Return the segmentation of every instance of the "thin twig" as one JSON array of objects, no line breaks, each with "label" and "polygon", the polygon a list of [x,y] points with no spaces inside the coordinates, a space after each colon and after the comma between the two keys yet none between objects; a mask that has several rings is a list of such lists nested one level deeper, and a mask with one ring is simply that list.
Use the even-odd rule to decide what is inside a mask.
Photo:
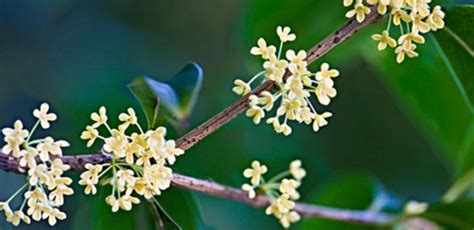
[{"label": "thin twig", "polygon": [[[173,173],[172,185],[181,188],[201,192],[208,195],[220,197],[246,203],[254,207],[263,207],[268,205],[270,201],[267,197],[261,195],[257,196],[253,199],[248,198],[247,194],[242,190],[219,184],[215,182],[207,180],[203,180],[183,175],[177,173]],[[296,203],[294,210],[305,216],[329,219],[363,224],[380,225],[384,225],[389,224],[393,217],[389,214],[366,211],[347,210],[328,207],[303,203]],[[71,170],[82,170],[87,163],[100,164],[110,162],[110,157],[102,154],[89,154],[85,155],[63,156],[61,159],[67,164],[71,166]],[[18,159],[4,154],[0,152],[0,170],[8,171],[16,173],[21,173],[18,168],[19,164]]]},{"label": "thin twig", "polygon": [[[259,94],[266,90],[272,90],[275,86],[273,82],[268,81],[255,89],[249,94],[241,98],[218,114],[177,140],[177,147],[186,150],[190,148],[197,143],[233,119],[248,108],[248,97],[253,94]],[[374,224],[379,225],[389,224],[392,216],[387,214],[364,211],[347,210],[302,203],[297,203],[295,209],[299,213],[307,216],[365,224]],[[211,195],[231,199],[249,204],[255,207],[262,207],[269,204],[269,200],[264,196],[258,196],[253,199],[249,199],[244,191],[212,182],[213,181],[202,180],[174,173],[174,177],[172,181],[172,185],[182,188],[202,192]],[[346,24],[308,51],[306,61],[311,63],[318,59],[336,46],[350,37],[360,29],[375,21],[379,18],[375,8],[372,8],[371,12],[361,24],[350,18]],[[97,164],[106,163],[111,160],[109,157],[100,153],[85,155],[66,156],[62,157],[63,162],[71,166],[71,170],[77,171],[83,170],[86,163]],[[18,159],[11,157],[0,152],[0,170],[15,172],[20,174]]]}]

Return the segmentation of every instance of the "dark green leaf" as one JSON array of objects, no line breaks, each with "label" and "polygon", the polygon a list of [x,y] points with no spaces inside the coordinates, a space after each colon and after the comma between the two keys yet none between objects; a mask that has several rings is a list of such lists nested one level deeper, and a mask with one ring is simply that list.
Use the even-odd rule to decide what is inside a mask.
[{"label": "dark green leaf", "polygon": [[459,151],[459,163],[461,168],[460,172],[464,172],[474,165],[474,151],[473,147],[474,137],[474,121],[472,117],[474,114],[473,102],[474,104],[474,81],[472,75],[474,68],[474,34],[474,28],[472,24],[474,20],[474,5],[457,5],[446,11],[446,25],[444,29],[434,34],[439,45],[437,47],[439,53],[459,91],[459,94],[462,98],[466,107],[471,112],[471,122],[466,127],[464,135],[461,139]]},{"label": "dark green leaf", "polygon": [[[448,170],[459,173],[463,159],[474,153],[472,146],[473,138],[466,138],[474,126],[471,105],[468,101],[469,97],[465,92],[470,92],[462,89],[473,84],[473,77],[465,78],[465,84],[459,78],[459,71],[450,64],[451,62],[466,63],[461,65],[470,66],[466,62],[466,58],[470,61],[472,66],[473,58],[465,55],[459,54],[460,61],[448,59],[441,47],[457,47],[458,43],[452,39],[446,39],[442,44],[436,40],[435,36],[429,35],[425,45],[419,46],[420,57],[408,60],[401,64],[395,63],[393,51],[387,51],[379,52],[372,57],[367,53],[371,60],[381,71],[393,90],[400,100],[402,105],[408,107],[409,114],[414,117],[415,124],[425,136],[427,141],[432,145],[433,152],[438,155]],[[447,20],[452,13],[448,13],[446,26],[455,28],[457,22]],[[438,37],[446,31],[441,30],[433,33]],[[459,53],[466,51],[457,48]]]},{"label": "dark green leaf", "polygon": [[474,200],[459,200],[452,203],[440,203],[432,204],[428,210],[422,216],[435,222],[444,227],[448,229],[452,229],[461,230],[463,229],[468,230],[472,230],[474,227]]},{"label": "dark green leaf", "polygon": [[95,229],[99,230],[104,229],[124,230],[131,229],[155,229],[155,224],[153,223],[153,219],[151,211],[147,206],[146,202],[143,202],[138,205],[134,205],[132,210],[127,212],[127,211],[120,210],[114,214],[111,210],[111,207],[105,202],[105,198],[111,193],[111,187],[101,187],[95,196],[89,196],[85,198],[86,200],[80,203],[78,210],[74,219],[74,229]]},{"label": "dark green leaf", "polygon": [[162,209],[167,215],[173,219],[175,223],[183,229],[200,229],[204,228],[204,225],[197,202],[194,196],[191,192],[176,188],[172,187],[163,192],[162,195],[156,197],[157,200]]},{"label": "dark green leaf", "polygon": [[[316,204],[340,208],[356,210],[370,210],[375,211],[400,210],[400,204],[399,200],[388,195],[377,181],[367,176],[354,175],[352,176],[348,176],[338,179],[324,187],[315,191],[315,195],[311,202]],[[373,227],[357,225],[335,221],[319,219],[310,219],[308,218],[304,220],[302,225],[303,229],[373,229]]]},{"label": "dark green leaf", "polygon": [[128,85],[129,89],[139,102],[143,109],[147,118],[149,128],[152,129],[157,127],[166,123],[170,123],[178,129],[182,129],[186,127],[190,115],[198,97],[202,85],[203,77],[203,73],[201,67],[195,63],[189,63],[183,67],[180,71],[167,81],[160,81],[144,76],[137,78]]}]

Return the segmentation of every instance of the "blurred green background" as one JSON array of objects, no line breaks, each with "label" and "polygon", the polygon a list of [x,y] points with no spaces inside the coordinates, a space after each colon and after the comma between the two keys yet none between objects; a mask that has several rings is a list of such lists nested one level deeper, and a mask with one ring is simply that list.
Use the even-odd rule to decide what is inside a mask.
[{"label": "blurred green background", "polygon": [[[230,92],[235,78],[247,79],[260,69],[261,61],[249,54],[250,48],[261,35],[274,43],[278,40],[274,29],[279,25],[290,25],[299,38],[286,48],[308,49],[344,23],[346,10],[339,0],[207,0],[195,1],[173,0],[73,0],[23,1],[0,0],[0,127],[11,126],[16,119],[21,119],[30,128],[33,124],[32,111],[42,102],[48,102],[60,117],[48,132],[38,132],[37,136],[49,135],[69,140],[72,144],[67,154],[94,153],[100,146],[88,150],[78,136],[89,122],[89,114],[103,105],[107,106],[110,116],[114,118],[131,106],[140,111],[139,105],[125,86],[136,76],[144,74],[163,81],[170,77],[189,61],[195,61],[203,67],[205,77],[201,93],[190,121],[191,128],[201,123],[239,98]],[[240,116],[189,150],[173,168],[177,172],[237,187],[245,181],[241,173],[255,158],[270,167],[269,175],[285,170],[292,159],[302,159],[309,174],[301,188],[303,201],[356,209],[368,209],[380,188],[400,199],[391,199],[395,208],[405,199],[438,201],[455,178],[471,167],[474,161],[474,128],[469,101],[462,94],[450,67],[440,51],[459,48],[456,42],[438,43],[449,38],[442,30],[427,36],[427,42],[420,50],[422,57],[397,65],[392,51],[378,52],[370,36],[386,27],[383,23],[365,29],[311,66],[314,71],[324,61],[339,69],[342,75],[335,80],[338,95],[326,109],[334,114],[328,126],[315,133],[308,126],[294,124],[294,133],[289,137],[277,136],[269,125],[253,125],[249,118]],[[133,214],[122,213],[113,215],[102,198],[81,196],[82,189],[75,186],[76,195],[66,200],[68,219],[55,226],[60,229],[110,229],[151,228],[148,206],[135,207]],[[235,202],[194,193],[203,223],[200,228],[215,229],[279,229],[278,222],[263,211]],[[23,177],[0,171],[0,200],[5,199],[23,183]],[[335,229],[352,229],[361,227],[343,223],[335,225],[326,221],[304,220],[294,226],[299,229],[331,226]],[[470,96],[474,90],[471,69],[467,69],[459,78]],[[47,229],[46,223],[20,227],[26,229]],[[0,229],[11,229],[1,215]],[[471,58],[466,64],[461,68],[472,68]],[[473,38],[466,40],[474,48]],[[147,122],[140,112],[143,125]],[[449,7],[453,2],[443,2]],[[474,3],[470,1],[456,1],[463,3]]]}]

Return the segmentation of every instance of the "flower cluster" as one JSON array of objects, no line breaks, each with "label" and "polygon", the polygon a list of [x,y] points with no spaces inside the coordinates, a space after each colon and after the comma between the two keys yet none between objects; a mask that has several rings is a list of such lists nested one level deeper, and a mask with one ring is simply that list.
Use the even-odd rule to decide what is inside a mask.
[{"label": "flower cluster", "polygon": [[[88,164],[85,166],[87,170],[81,174],[79,184],[85,186],[85,194],[94,194],[98,191],[96,187],[102,177],[103,184],[108,184],[112,186],[112,193],[106,198],[106,202],[112,207],[112,211],[116,212],[120,209],[128,211],[132,209],[133,204],[137,204],[141,201],[133,194],[135,193],[148,199],[152,199],[156,202],[154,196],[159,194],[170,186],[172,178],[172,170],[169,166],[175,163],[176,157],[184,154],[183,150],[176,147],[175,140],[165,140],[166,130],[164,127],[160,127],[155,130],[144,132],[138,123],[135,111],[129,107],[127,113],[119,114],[119,120],[123,123],[116,129],[112,129],[107,122],[108,119],[105,107],[101,107],[98,113],[92,113],[91,118],[94,122],[92,125],[86,127],[86,130],[81,134],[81,139],[88,141],[87,146],[93,145],[96,139],[100,139],[104,141],[102,152],[112,157],[112,163],[96,164],[98,165]],[[105,127],[111,135],[108,137],[100,136],[98,128]],[[133,132],[129,135],[125,132],[132,126],[136,126],[139,132]],[[110,171],[111,177],[103,178]]]},{"label": "flower cluster", "polygon": [[276,30],[280,40],[280,45],[278,51],[274,45],[268,45],[264,39],[260,38],[257,43],[258,46],[251,49],[250,53],[261,57],[264,61],[263,65],[264,71],[257,74],[247,83],[239,79],[235,80],[233,90],[236,94],[244,96],[250,93],[252,83],[257,81],[264,82],[269,80],[274,81],[278,89],[276,92],[265,91],[258,95],[249,95],[249,102],[250,108],[246,111],[246,115],[253,118],[254,124],[259,124],[265,116],[265,112],[270,112],[274,107],[278,100],[280,102],[275,115],[267,119],[266,123],[273,125],[275,132],[287,135],[292,134],[292,128],[288,125],[288,121],[295,121],[309,125],[312,124],[314,132],[317,132],[320,127],[327,125],[327,119],[333,115],[329,112],[318,113],[310,100],[311,94],[315,95],[320,104],[327,106],[336,95],[333,78],[339,76],[339,72],[335,69],[331,69],[327,63],[322,64],[319,72],[313,73],[307,69],[307,53],[303,50],[298,51],[290,50],[286,52],[286,59],[281,58],[283,44],[296,39],[295,34],[291,34],[289,26],[283,28],[279,26]]},{"label": "flower cluster", "polygon": [[283,172],[266,181],[262,175],[267,172],[267,167],[261,164],[257,161],[252,162],[251,168],[245,169],[243,173],[244,177],[250,178],[250,184],[244,183],[241,189],[248,193],[248,197],[252,199],[256,197],[257,192],[261,192],[271,200],[270,206],[266,210],[266,215],[274,215],[280,222],[283,227],[288,228],[291,224],[300,220],[300,216],[297,212],[293,210],[295,206],[295,202],[294,201],[299,199],[300,195],[296,189],[301,185],[301,180],[306,176],[306,172],[302,167],[302,162],[299,160],[295,160],[290,163],[289,170]]},{"label": "flower cluster", "polygon": [[[55,225],[58,219],[63,221],[67,215],[59,209],[64,203],[64,196],[72,195],[73,191],[69,186],[72,182],[71,178],[67,177],[62,174],[70,168],[60,158],[62,155],[62,148],[69,146],[69,143],[63,140],[55,141],[52,137],[48,137],[41,139],[31,140],[32,135],[39,125],[44,129],[50,128],[50,122],[56,120],[57,116],[53,113],[48,113],[49,109],[49,104],[43,103],[39,109],[34,110],[33,114],[38,120],[30,132],[23,127],[23,123],[19,120],[14,123],[13,128],[4,128],[2,131],[6,145],[2,147],[3,154],[10,155],[18,160],[19,164],[19,171],[27,174],[27,182],[20,188],[9,198],[4,202],[0,202],[0,211],[4,211],[8,222],[16,226],[23,222],[29,224],[31,220],[40,221],[46,218],[51,226]],[[24,198],[20,206],[15,212],[11,210],[10,203],[23,192]]]},{"label": "flower cluster", "polygon": [[[412,58],[419,56],[416,50],[418,44],[422,44],[426,41],[422,35],[431,31],[435,31],[444,27],[444,20],[445,15],[440,6],[435,6],[432,10],[430,4],[432,0],[344,0],[344,6],[353,6],[353,9],[347,12],[346,17],[351,18],[355,16],[358,22],[362,22],[367,14],[372,10],[364,4],[371,5],[376,5],[378,13],[382,15],[389,13],[389,21],[386,29],[380,34],[373,34],[372,39],[378,42],[378,50],[383,50],[388,46],[395,49],[396,57],[398,63],[404,62],[405,56]],[[397,41],[389,35],[392,22],[394,26],[399,27],[400,35]]]}]

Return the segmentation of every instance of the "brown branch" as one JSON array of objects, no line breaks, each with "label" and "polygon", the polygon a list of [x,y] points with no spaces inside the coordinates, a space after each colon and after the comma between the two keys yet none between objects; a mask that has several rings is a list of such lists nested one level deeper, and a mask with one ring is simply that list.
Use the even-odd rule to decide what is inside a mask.
[{"label": "brown branch", "polygon": [[[256,88],[248,95],[241,98],[231,105],[204,123],[189,132],[177,140],[177,147],[186,150],[190,148],[216,130],[233,119],[248,108],[248,96],[254,94],[259,94],[263,91],[268,90],[272,90],[275,86],[273,82],[268,81]],[[193,178],[175,173],[172,183],[175,186],[186,189],[202,192],[211,195],[231,199],[249,204],[255,207],[262,207],[269,204],[269,200],[264,196],[258,196],[253,199],[249,199],[244,191],[235,188],[229,187],[209,181]],[[393,216],[386,214],[363,211],[347,210],[333,208],[301,203],[297,203],[295,210],[300,213],[307,216],[359,223],[368,224],[388,224]],[[310,64],[350,37],[360,29],[375,21],[379,18],[375,8],[372,8],[371,12],[361,24],[350,18],[346,24],[308,51],[306,61]],[[65,163],[71,166],[71,170],[82,170],[87,163],[97,164],[110,162],[110,157],[99,153],[88,155],[65,156],[61,158]],[[19,173],[18,166],[18,160],[0,152],[0,170],[8,171]]]},{"label": "brown branch", "polygon": [[[213,196],[230,199],[248,204],[254,207],[263,207],[268,205],[270,201],[267,197],[260,195],[252,199],[248,198],[247,194],[242,190],[223,185],[207,180],[203,180],[183,175],[177,173],[173,173],[172,185],[181,188],[201,192]],[[386,225],[394,218],[388,214],[365,211],[347,210],[302,203],[296,203],[294,210],[305,216],[329,219],[363,224],[382,225]],[[71,170],[77,171],[83,169],[86,163],[98,164],[110,162],[110,157],[102,154],[91,154],[86,155],[63,156],[61,159],[67,164],[71,166]],[[21,173],[18,169],[18,159],[4,154],[0,151],[0,169],[6,171],[17,173]]]}]

